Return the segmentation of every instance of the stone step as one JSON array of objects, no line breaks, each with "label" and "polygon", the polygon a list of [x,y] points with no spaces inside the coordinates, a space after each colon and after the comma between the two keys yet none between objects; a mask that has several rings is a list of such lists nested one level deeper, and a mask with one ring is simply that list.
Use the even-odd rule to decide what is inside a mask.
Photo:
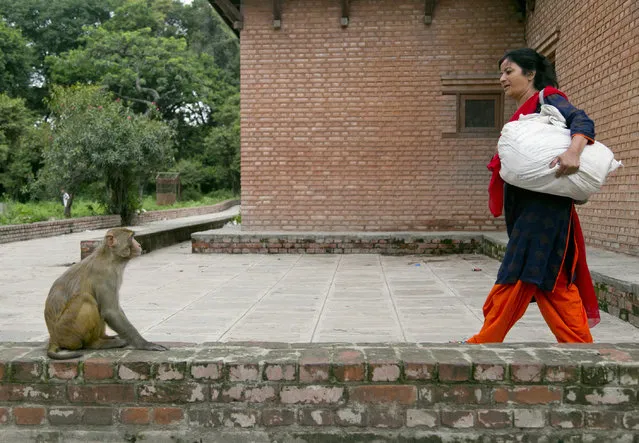
[{"label": "stone step", "polygon": [[[208,214],[171,220],[164,220],[160,222],[153,222],[145,225],[130,227],[136,233],[135,237],[142,247],[145,254],[154,250],[189,240],[192,234],[199,231],[220,228],[235,218],[239,213],[239,205],[235,205],[230,208],[217,213]],[[93,238],[81,241],[81,259],[83,259],[92,253],[99,245],[104,240],[100,237]]]}]

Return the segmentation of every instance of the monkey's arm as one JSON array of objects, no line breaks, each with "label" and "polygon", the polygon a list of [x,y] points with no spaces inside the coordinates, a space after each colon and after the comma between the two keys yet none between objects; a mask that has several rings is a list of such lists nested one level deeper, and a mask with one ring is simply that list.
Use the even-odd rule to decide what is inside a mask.
[{"label": "monkey's arm", "polygon": [[108,326],[118,333],[119,337],[124,339],[132,346],[137,349],[150,350],[167,350],[167,348],[161,345],[155,344],[144,339],[141,335],[128,319],[120,307],[115,308],[117,309],[108,309],[103,312],[103,317]]},{"label": "monkey's arm", "polygon": [[106,285],[96,288],[96,296],[99,306],[100,314],[108,326],[112,328],[119,336],[125,340],[132,346],[137,349],[150,350],[168,350],[164,346],[152,343],[144,339],[141,335],[128,319],[121,308],[119,304],[117,289]]}]

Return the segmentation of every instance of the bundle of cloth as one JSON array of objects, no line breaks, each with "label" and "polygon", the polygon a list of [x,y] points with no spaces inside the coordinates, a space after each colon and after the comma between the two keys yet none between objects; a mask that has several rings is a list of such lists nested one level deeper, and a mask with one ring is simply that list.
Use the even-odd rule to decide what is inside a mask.
[{"label": "bundle of cloth", "polygon": [[613,152],[602,143],[596,142],[586,147],[580,157],[580,167],[577,173],[557,178],[555,175],[558,165],[553,168],[549,167],[550,163],[567,149],[571,142],[571,136],[564,117],[558,109],[548,104],[543,104],[539,113],[521,115],[519,119],[508,123],[504,126],[498,144],[498,152],[501,163],[500,176],[505,182],[518,187],[538,192],[568,197],[582,203],[587,201],[591,195],[600,190],[608,175],[621,166],[621,162],[615,160]]}]

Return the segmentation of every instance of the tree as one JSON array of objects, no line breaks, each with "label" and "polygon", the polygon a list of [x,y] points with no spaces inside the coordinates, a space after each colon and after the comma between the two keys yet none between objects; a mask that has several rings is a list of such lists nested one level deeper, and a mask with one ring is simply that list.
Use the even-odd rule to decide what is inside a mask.
[{"label": "tree", "polygon": [[197,141],[203,139],[202,131],[212,125],[211,115],[228,97],[236,92],[237,88],[224,81],[221,71],[215,66],[213,58],[206,54],[196,54],[188,50],[185,38],[167,37],[157,37],[150,28],[131,31],[110,31],[100,27],[85,37],[86,44],[83,48],[70,51],[59,57],[47,59],[50,64],[53,79],[57,84],[68,85],[79,83],[102,84],[118,97],[129,102],[134,111],[143,113],[152,111],[158,107],[164,121],[175,121],[180,150],[180,158],[197,148]]},{"label": "tree", "polygon": [[204,154],[201,158],[204,165],[209,165],[215,167],[213,177],[215,181],[214,187],[231,189],[237,193],[240,189],[240,127],[239,104],[239,93],[229,98],[229,99],[216,113],[214,118],[218,124],[210,130],[204,144],[206,148]]},{"label": "tree", "polygon": [[6,176],[7,194],[13,199],[22,202],[26,202],[34,198],[35,184],[38,171],[43,167],[43,153],[46,148],[51,142],[51,134],[49,125],[44,122],[40,122],[36,125],[32,125],[28,127],[21,137],[20,142],[12,152],[8,161]]},{"label": "tree", "polygon": [[[180,29],[179,20],[173,20],[171,26],[152,24],[164,14],[153,15],[146,2],[135,1],[119,8],[112,19],[105,25],[88,33],[84,40],[86,45],[59,56],[47,59],[51,69],[53,80],[60,84],[69,85],[80,82],[104,85],[118,97],[129,102],[136,112],[147,113],[159,107],[163,120],[175,122],[178,151],[175,158],[197,160],[204,154],[210,132],[214,127],[215,137],[227,144],[238,140],[235,150],[239,153],[239,126],[229,125],[215,120],[219,110],[231,102],[239,111],[239,101],[228,101],[236,95],[238,88],[225,80],[225,75],[215,64],[213,57],[206,53],[197,54],[190,50],[184,37],[178,35],[164,36],[172,33],[171,29]],[[202,170],[205,191],[219,187],[228,188],[239,188],[239,165],[236,174],[228,174],[230,163],[223,165],[215,163],[218,158],[227,158],[217,156],[206,159],[205,166],[212,166]],[[153,26],[142,29],[130,29],[140,20],[133,17],[157,17],[143,22]]]},{"label": "tree", "polygon": [[64,187],[71,196],[71,207],[74,194],[84,185],[97,181],[104,183],[107,192],[103,199],[110,213],[120,214],[124,225],[130,224],[135,211],[139,206],[139,185],[162,169],[169,167],[173,159],[173,130],[154,115],[136,114],[118,100],[114,100],[111,94],[96,86],[76,86],[68,88],[55,87],[49,104],[53,117],[53,143],[44,153],[45,166],[38,179],[49,188],[58,189]]},{"label": "tree", "polygon": [[160,37],[166,37],[185,38],[190,51],[196,54],[207,54],[213,57],[215,64],[225,72],[225,80],[237,86],[239,85],[239,39],[228,27],[213,9],[207,0],[195,0],[189,4],[170,0],[155,0],[151,2],[144,0],[128,0],[114,12],[113,18],[104,24],[104,28],[112,32],[125,31],[133,31],[145,28],[150,29],[153,36]]},{"label": "tree", "polygon": [[41,64],[45,57],[62,53],[77,47],[80,43],[78,38],[86,33],[86,27],[96,27],[109,20],[114,10],[126,0],[0,0],[0,16],[4,17],[7,23],[11,23],[21,30],[26,39],[32,43]]},{"label": "tree", "polygon": [[0,94],[0,195],[5,194],[14,199],[25,202],[28,198],[28,186],[33,180],[34,175],[40,165],[40,155],[42,151],[42,140],[38,139],[39,129],[34,127],[35,118],[27,108],[23,99],[10,97],[5,94]]},{"label": "tree", "polygon": [[[87,30],[99,26],[110,18],[115,8],[128,0],[0,0],[0,22],[4,22],[15,28],[20,30],[29,47],[29,51],[23,49],[22,53],[25,57],[29,53],[34,56],[29,65],[32,80],[27,89],[22,92],[21,96],[25,98],[29,107],[42,113],[46,110],[43,101],[47,96],[49,85],[49,74],[44,63],[45,57],[57,55],[75,48],[83,43],[78,39],[86,34]],[[0,35],[0,53],[4,52],[2,45],[5,36]],[[4,83],[0,80],[0,86]]]},{"label": "tree", "polygon": [[239,39],[228,27],[211,6],[208,0],[194,0],[191,4],[172,9],[168,14],[167,21],[175,25],[175,29],[182,30],[188,43],[189,49],[196,53],[206,53],[212,55],[217,66],[223,70],[227,82],[239,87],[240,68],[239,57]]},{"label": "tree", "polygon": [[216,77],[219,73],[210,56],[194,54],[188,50],[185,39],[172,37],[156,37],[148,27],[140,30],[113,32],[100,27],[86,37],[86,47],[70,51],[62,56],[48,59],[52,70],[52,78],[57,84],[68,85],[80,82],[103,84],[118,97],[132,102],[136,111],[147,112],[159,106],[165,118],[172,119],[187,105],[196,103],[216,89],[226,85],[216,83]]},{"label": "tree", "polygon": [[4,93],[14,97],[18,96],[26,90],[29,85],[33,61],[33,53],[27,42],[23,37],[20,30],[9,26],[0,19],[0,93]]},{"label": "tree", "polygon": [[[239,124],[230,124],[224,120],[224,108],[235,106],[235,114],[239,109],[238,91],[239,87],[239,43],[237,37],[229,30],[206,0],[195,0],[189,5],[172,0],[14,0],[0,0],[0,19],[14,31],[21,29],[27,46],[32,48],[36,54],[31,86],[21,96],[26,97],[28,106],[46,116],[51,110],[42,105],[54,84],[69,86],[79,84],[103,86],[131,112],[145,115],[155,122],[160,117],[174,129],[177,150],[175,156],[186,174],[190,174],[193,188],[207,192],[216,188],[236,188],[239,184]],[[33,190],[32,196],[40,196],[41,188],[26,186],[41,164],[40,160],[46,129],[44,125],[31,135],[38,148],[32,152],[16,150],[12,161],[14,175],[23,172],[25,176],[20,188]],[[97,192],[98,185],[91,185]]]}]

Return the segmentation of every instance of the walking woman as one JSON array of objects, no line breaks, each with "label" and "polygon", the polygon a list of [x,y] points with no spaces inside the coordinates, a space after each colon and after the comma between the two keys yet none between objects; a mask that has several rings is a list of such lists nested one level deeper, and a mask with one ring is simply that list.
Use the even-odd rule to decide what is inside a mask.
[{"label": "walking woman", "polygon": [[[499,216],[504,208],[509,240],[496,282],[483,307],[485,320],[480,332],[468,339],[467,343],[491,343],[502,342],[509,331],[522,316],[531,302],[536,302],[544,318],[559,343],[593,342],[589,328],[599,323],[599,309],[587,264],[583,236],[573,199],[530,191],[504,183],[499,174],[499,158],[496,154],[488,166],[493,174],[489,188],[489,206],[493,215]],[[554,68],[546,58],[528,47],[507,52],[499,62],[501,74],[500,81],[506,95],[517,102],[518,108],[510,121],[517,120],[522,115],[540,112],[539,92],[543,90],[543,103],[555,106],[564,116],[572,138],[569,148],[552,162],[549,167],[558,165],[557,176],[573,174],[579,169],[580,154],[595,139],[594,124],[583,111],[576,108],[569,102],[565,94],[558,90]]]}]

